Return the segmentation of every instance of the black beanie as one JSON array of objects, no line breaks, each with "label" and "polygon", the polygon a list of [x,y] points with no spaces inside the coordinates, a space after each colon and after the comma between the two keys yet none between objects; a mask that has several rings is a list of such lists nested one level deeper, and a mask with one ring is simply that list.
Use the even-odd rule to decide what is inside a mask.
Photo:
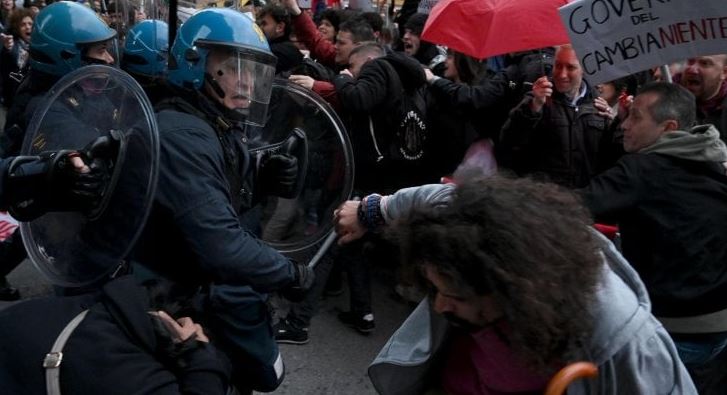
[{"label": "black beanie", "polygon": [[411,33],[417,36],[421,36],[426,22],[428,17],[428,14],[419,13],[415,13],[408,19],[404,26],[404,29],[410,29]]}]

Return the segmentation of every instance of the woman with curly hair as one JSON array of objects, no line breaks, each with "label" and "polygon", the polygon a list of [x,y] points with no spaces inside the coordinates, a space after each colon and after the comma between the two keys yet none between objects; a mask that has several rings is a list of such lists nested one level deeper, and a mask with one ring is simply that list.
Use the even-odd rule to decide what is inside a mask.
[{"label": "woman with curly hair", "polygon": [[2,80],[2,90],[3,104],[9,108],[12,104],[12,100],[19,85],[21,77],[18,72],[23,70],[28,63],[29,57],[29,49],[30,39],[33,27],[34,17],[33,12],[29,9],[21,8],[14,11],[10,16],[8,30],[10,37],[4,41],[0,54],[0,77]]},{"label": "woman with curly hair", "polygon": [[368,371],[374,385],[381,394],[419,394],[433,388],[452,394],[542,393],[551,377],[563,367],[577,361],[588,361],[599,367],[597,379],[576,381],[568,390],[570,394],[692,394],[696,392],[668,334],[650,312],[649,298],[638,276],[608,240],[589,228],[589,216],[574,195],[555,185],[493,177],[466,181],[461,186],[435,185],[406,189],[386,198],[371,194],[359,202],[348,202],[337,211],[338,229],[345,241],[377,226],[404,217],[390,233],[401,247],[403,263],[417,273],[431,292],[386,344]]}]

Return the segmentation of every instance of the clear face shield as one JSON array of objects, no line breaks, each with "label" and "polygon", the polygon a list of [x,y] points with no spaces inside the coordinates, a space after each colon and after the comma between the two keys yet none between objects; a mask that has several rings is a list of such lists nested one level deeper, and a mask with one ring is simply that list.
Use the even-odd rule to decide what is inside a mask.
[{"label": "clear face shield", "polygon": [[211,47],[207,58],[205,78],[205,92],[227,110],[228,114],[236,120],[257,126],[263,126],[267,119],[267,111],[270,100],[275,72],[275,57],[269,54],[244,48],[216,47]]},{"label": "clear face shield", "polygon": [[120,60],[120,52],[118,40],[115,37],[108,40],[89,44],[82,44],[81,60],[83,65],[105,65],[117,68],[119,68]]}]

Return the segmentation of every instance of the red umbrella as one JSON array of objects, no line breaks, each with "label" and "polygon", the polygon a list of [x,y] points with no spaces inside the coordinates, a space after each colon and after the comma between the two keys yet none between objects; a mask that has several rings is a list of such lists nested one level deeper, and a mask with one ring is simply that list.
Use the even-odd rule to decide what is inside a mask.
[{"label": "red umbrella", "polygon": [[502,54],[564,44],[570,41],[558,12],[558,8],[568,3],[568,0],[440,0],[432,10],[423,31],[422,38],[427,41],[442,45],[479,59]]}]

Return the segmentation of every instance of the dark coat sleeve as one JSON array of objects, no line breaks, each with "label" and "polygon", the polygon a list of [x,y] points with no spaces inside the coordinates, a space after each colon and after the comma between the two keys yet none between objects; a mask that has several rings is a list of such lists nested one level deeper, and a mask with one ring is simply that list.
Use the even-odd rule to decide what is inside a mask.
[{"label": "dark coat sleeve", "polygon": [[547,110],[544,106],[542,112],[533,112],[530,107],[530,103],[532,100],[532,95],[526,95],[519,105],[511,111],[508,119],[503,126],[500,135],[499,141],[510,149],[516,150],[520,147],[529,143],[539,123],[543,117],[543,112]]},{"label": "dark coat sleeve", "polygon": [[[157,201],[172,212],[176,227],[181,233],[190,250],[197,258],[203,269],[219,282],[230,284],[251,285],[257,292],[269,292],[277,290],[291,283],[294,278],[293,266],[290,261],[243,228],[231,203],[224,171],[224,159],[213,131],[184,127],[178,129],[162,131],[161,162],[157,195]],[[160,116],[160,124],[164,124],[162,118],[163,112]]]},{"label": "dark coat sleeve", "polygon": [[481,84],[472,86],[470,85],[456,83],[444,78],[439,78],[432,84],[431,89],[438,100],[447,100],[455,106],[466,111],[479,111],[493,106],[503,99],[506,93],[506,81],[500,78],[487,80]]},{"label": "dark coat sleeve", "polygon": [[597,222],[616,223],[626,211],[636,206],[642,193],[643,185],[640,178],[637,154],[625,156],[620,160],[613,167],[591,180],[588,186],[578,191],[585,205],[590,211]]},{"label": "dark coat sleeve", "polygon": [[346,75],[339,75],[334,79],[334,83],[339,100],[343,108],[347,111],[368,114],[372,112],[376,107],[381,105],[387,100],[388,88],[391,84],[388,80],[386,72],[381,65],[376,64],[377,61],[371,61],[362,67],[358,78],[354,79]]}]

